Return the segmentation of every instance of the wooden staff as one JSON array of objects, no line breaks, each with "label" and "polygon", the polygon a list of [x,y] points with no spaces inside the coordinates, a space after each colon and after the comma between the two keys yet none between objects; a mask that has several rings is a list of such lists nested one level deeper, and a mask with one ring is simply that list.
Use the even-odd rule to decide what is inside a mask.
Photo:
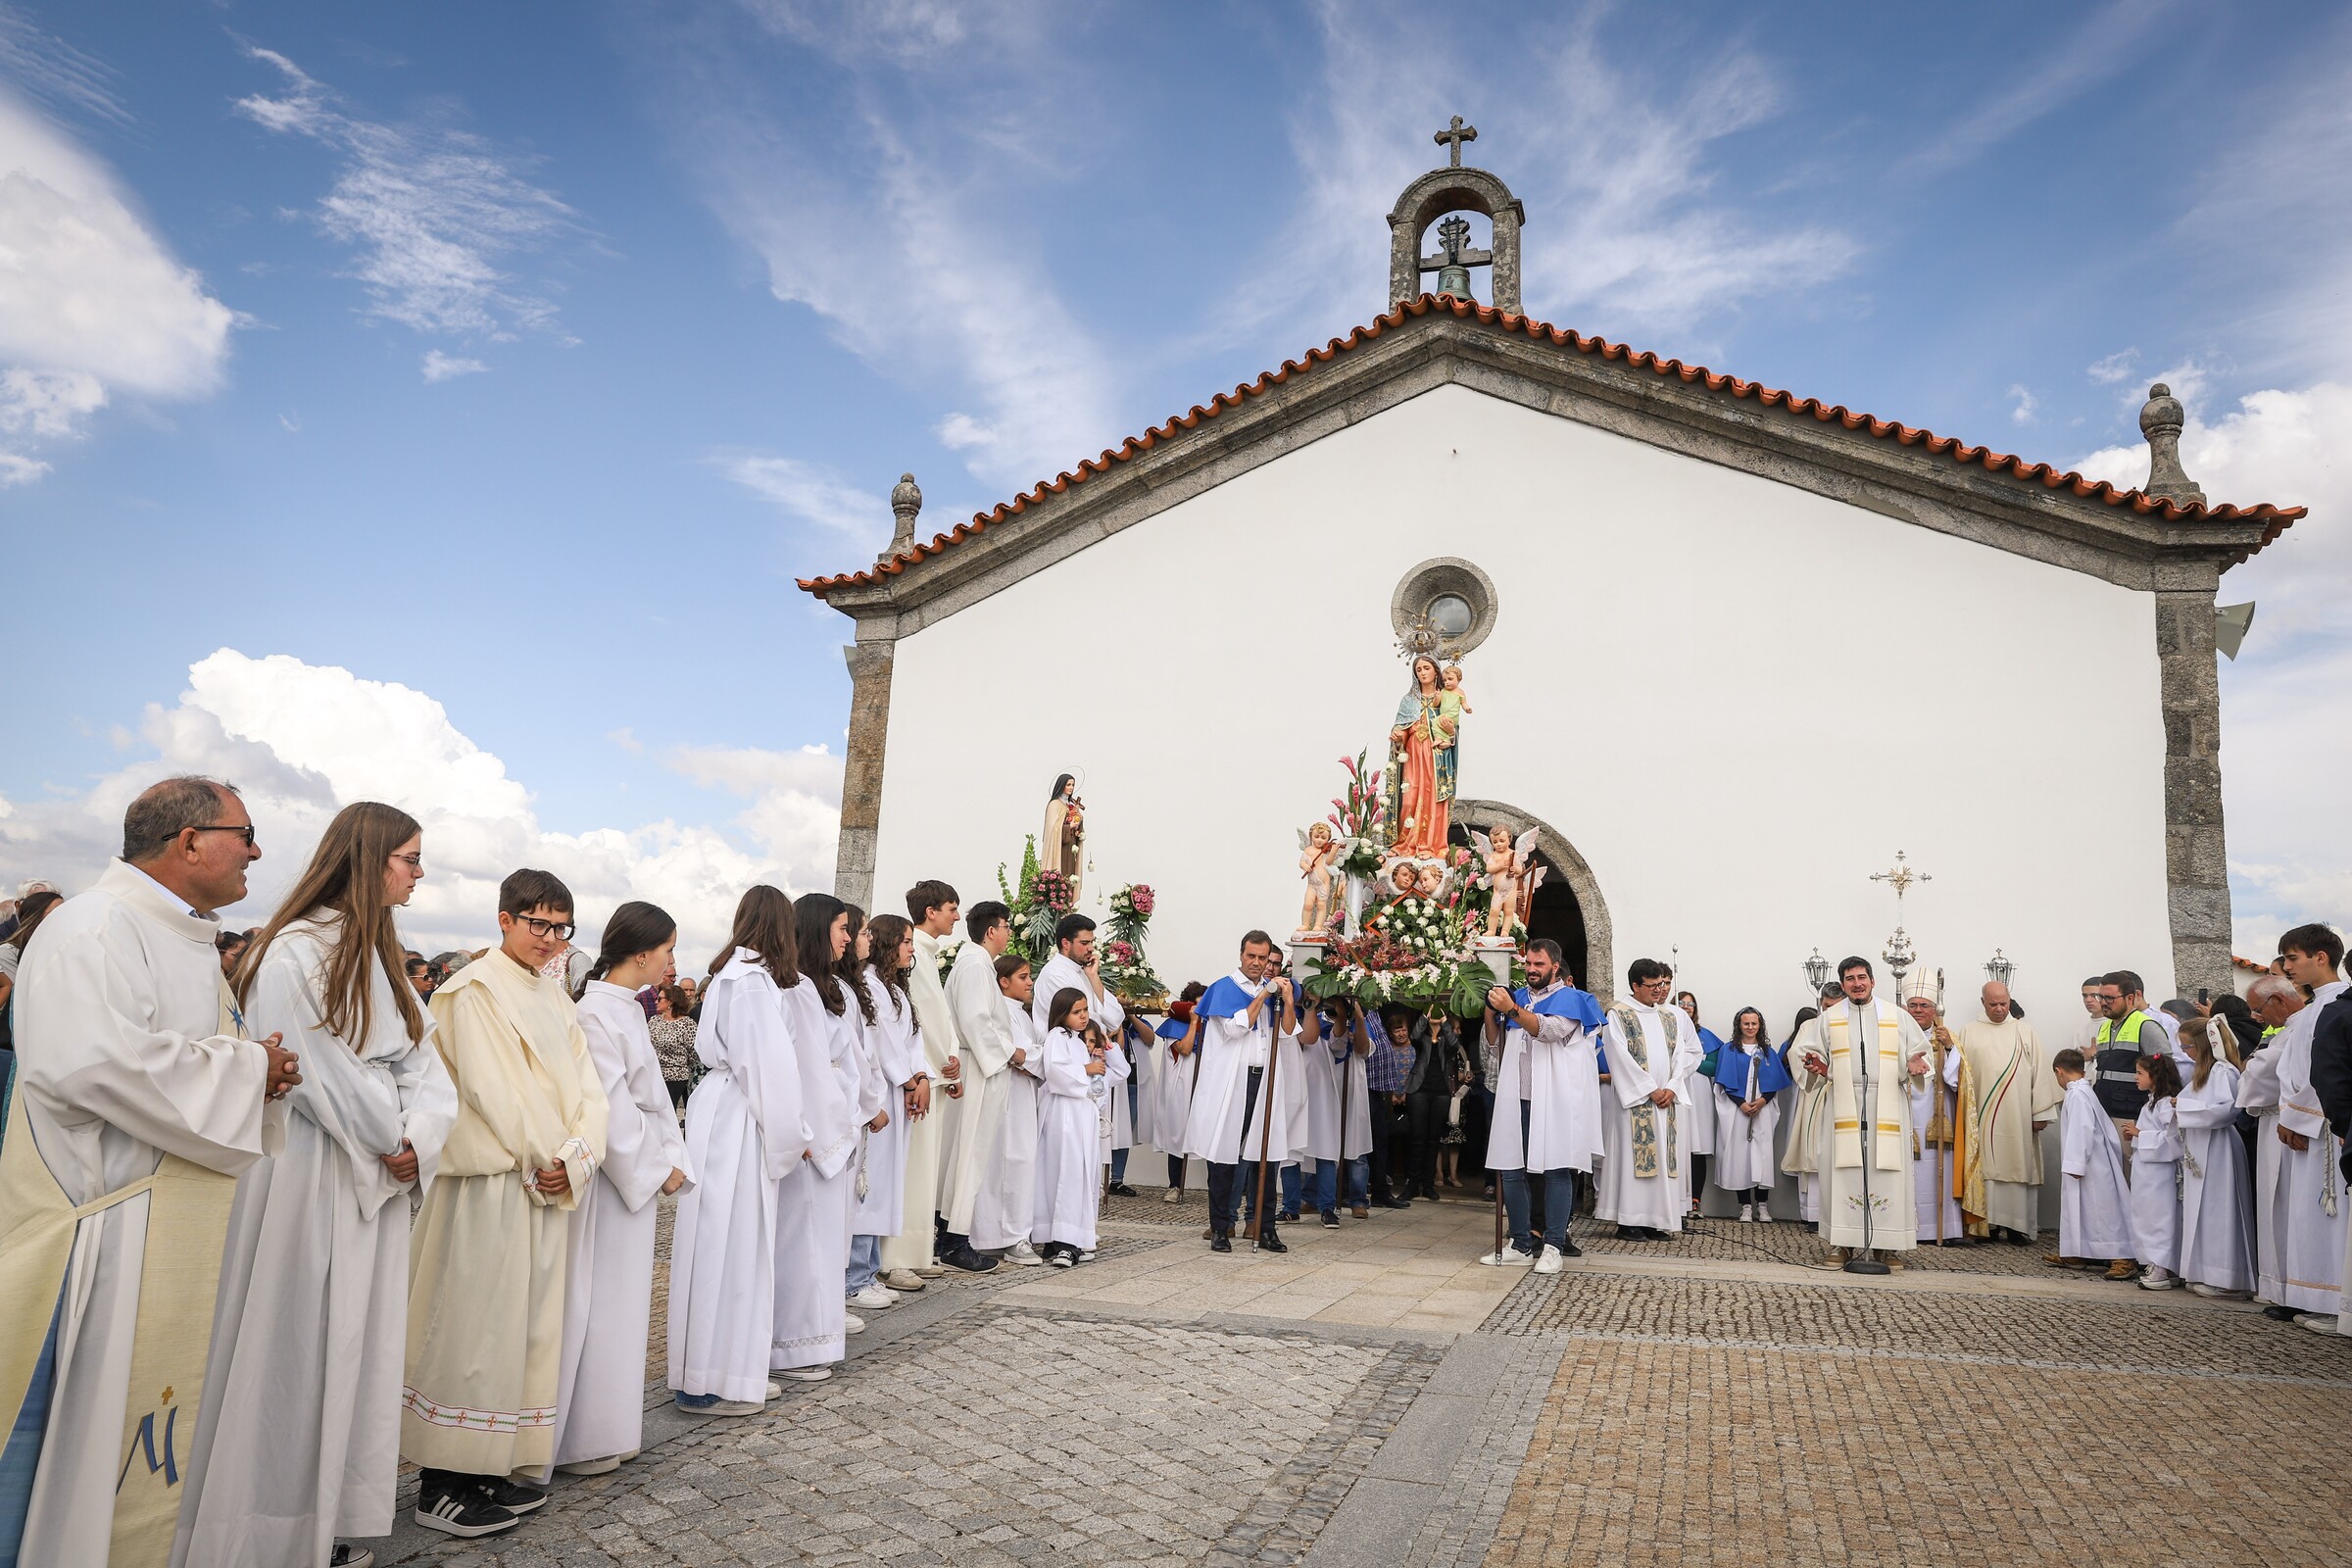
[{"label": "wooden staff", "polygon": [[[1244,1231],[1245,1238],[1254,1241],[1258,1238],[1266,1211],[1267,1157],[1269,1152],[1281,1032],[1278,1007],[1271,1021],[1268,1059],[1256,1107],[1261,1118],[1261,1136],[1255,1193],[1250,1219]],[[1288,980],[1278,980],[1278,984],[1288,987]]]},{"label": "wooden staff", "polygon": [[1933,1110],[1930,1119],[1931,1137],[1936,1137],[1936,1243],[1940,1248],[1945,1242],[1945,1151],[1953,1130],[1944,1112],[1943,1049],[1942,1037],[1947,1033],[1942,1022],[1943,1008],[1943,971],[1937,970],[1936,1009],[1937,1019],[1936,1035],[1931,1036],[1933,1074],[1931,1089]]}]

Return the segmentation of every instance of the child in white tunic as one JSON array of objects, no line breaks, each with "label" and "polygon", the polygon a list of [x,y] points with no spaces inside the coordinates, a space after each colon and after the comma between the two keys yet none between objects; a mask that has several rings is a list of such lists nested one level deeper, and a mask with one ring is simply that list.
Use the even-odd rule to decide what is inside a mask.
[{"label": "child in white tunic", "polygon": [[2120,1135],[2085,1078],[2083,1054],[2069,1047],[2056,1054],[2052,1070],[2064,1093],[2061,1120],[2063,1181],[2057,1261],[2109,1260],[2108,1278],[2123,1280],[2134,1278],[2137,1271],[2130,1255],[2129,1196],[2124,1177]]},{"label": "child in white tunic", "polygon": [[1035,978],[1027,959],[1008,952],[994,960],[1012,1048],[1004,1085],[1004,1110],[987,1158],[968,1232],[971,1248],[984,1252],[1004,1251],[1005,1261],[1030,1267],[1045,1261],[1029,1243],[1037,1204],[1042,1037],[1033,1014]]},{"label": "child in white tunic", "polygon": [[1069,1268],[1096,1246],[1102,1167],[1099,1152],[1108,1112],[1108,1071],[1100,1035],[1091,1026],[1085,994],[1074,987],[1057,992],[1048,1015],[1049,1029],[1043,1048],[1045,1082],[1039,1133],[1036,1208],[1032,1237],[1041,1254],[1054,1267]]},{"label": "child in white tunic", "polygon": [[2194,1295],[2245,1298],[2255,1286],[2251,1192],[2245,1149],[2235,1125],[2240,1071],[2230,1059],[2216,1059],[2214,1041],[2218,1037],[2233,1050],[2227,1025],[2199,1020],[2182,1029],[2182,1043],[2192,1059],[2192,1072],[2176,1102],[2176,1120],[2181,1136],[2182,1204],[2180,1259],[2177,1269]]},{"label": "child in white tunic", "polygon": [[2132,1143],[2133,1156],[2131,1174],[2131,1230],[2134,1256],[2145,1270],[2139,1282],[2145,1289],[2162,1290],[2177,1288],[2181,1219],[2180,1175],[2181,1143],[2175,1118],[2175,1100],[2181,1088],[2178,1067],[2170,1054],[2142,1054],[2136,1065],[2136,1084],[2148,1097],[2134,1121],[2118,1130]]}]

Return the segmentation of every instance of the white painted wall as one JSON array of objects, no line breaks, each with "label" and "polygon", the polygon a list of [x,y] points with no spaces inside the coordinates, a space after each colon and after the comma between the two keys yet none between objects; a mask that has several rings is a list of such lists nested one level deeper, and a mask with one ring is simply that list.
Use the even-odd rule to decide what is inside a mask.
[{"label": "white painted wall", "polygon": [[1297,919],[1296,829],[1320,816],[1343,780],[1336,759],[1371,744],[1376,760],[1406,677],[1387,610],[1396,583],[1421,560],[1452,555],[1478,562],[1499,587],[1496,628],[1465,663],[1474,715],[1463,729],[1460,789],[1544,817],[1590,860],[1615,927],[1615,967],[1676,948],[1712,1025],[1753,1002],[1781,1033],[1807,995],[1799,966],[1810,951],[1877,954],[1893,924],[1893,898],[1867,878],[1903,850],[1935,879],[1912,893],[1906,918],[1923,956],[1967,1000],[1996,945],[2016,962],[2018,995],[2055,1043],[2072,1037],[2082,975],[2127,965],[2170,995],[2159,695],[2151,597],[1454,387],[1441,387],[1117,534],[898,645],[875,883],[880,907],[922,875],[947,877],[973,903],[1039,828],[1052,778],[1082,769],[1089,813],[1089,906],[1131,879],[1161,890],[1152,956],[1171,984],[1223,971],[1248,926],[1285,933]]}]

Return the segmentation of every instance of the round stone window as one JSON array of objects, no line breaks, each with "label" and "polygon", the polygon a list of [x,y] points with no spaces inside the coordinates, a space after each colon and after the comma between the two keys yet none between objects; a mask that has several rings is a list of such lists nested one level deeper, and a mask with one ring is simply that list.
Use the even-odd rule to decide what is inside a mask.
[{"label": "round stone window", "polygon": [[1417,624],[1425,624],[1441,638],[1445,657],[1459,657],[1478,647],[1492,630],[1497,611],[1494,581],[1473,563],[1456,558],[1439,558],[1424,562],[1407,572],[1392,594],[1392,621],[1400,639]]}]

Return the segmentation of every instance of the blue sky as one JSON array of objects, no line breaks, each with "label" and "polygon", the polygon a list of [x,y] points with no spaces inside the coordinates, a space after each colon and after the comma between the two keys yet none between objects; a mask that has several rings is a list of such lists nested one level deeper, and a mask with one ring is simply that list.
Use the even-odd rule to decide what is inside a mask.
[{"label": "blue sky", "polygon": [[863,564],[887,536],[889,484],[913,469],[937,529],[1376,315],[1385,305],[1386,210],[1455,112],[1528,207],[1526,306],[1543,318],[2125,482],[2145,475],[2135,410],[2158,374],[2190,400],[2189,466],[2217,499],[2312,504],[2315,515],[2225,592],[2263,604],[2245,661],[2225,670],[2233,871],[2244,947],[2290,917],[2340,912],[2352,883],[2323,777],[2352,763],[2352,742],[2312,735],[2352,675],[2339,449],[2351,435],[2352,14],[2325,5],[1916,8],[1854,21],[1823,8],[1449,7],[1212,5],[1167,8],[715,0],[561,7],[0,4],[0,497],[22,651],[0,774],[0,875],[87,880],[124,790],[168,764],[241,768],[283,813],[280,869],[337,800],[406,791],[451,869],[422,918],[463,930],[502,857],[530,854],[565,866],[592,902],[632,886],[709,904],[757,873],[824,882],[846,708],[845,621],[796,592],[791,578]]}]

